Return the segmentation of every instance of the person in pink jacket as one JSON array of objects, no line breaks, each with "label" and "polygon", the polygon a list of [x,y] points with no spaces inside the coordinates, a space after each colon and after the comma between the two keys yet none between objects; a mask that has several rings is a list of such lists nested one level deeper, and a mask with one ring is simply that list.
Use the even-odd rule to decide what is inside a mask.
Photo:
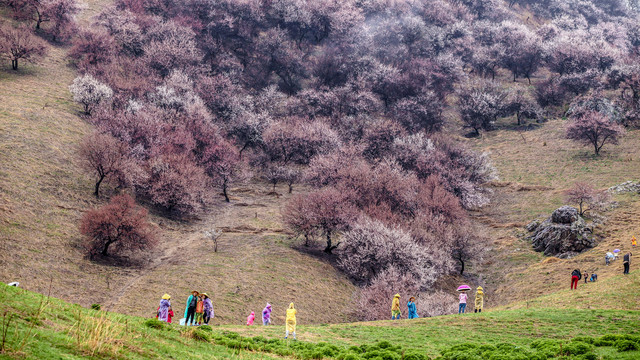
[{"label": "person in pink jacket", "polygon": [[255,315],[253,311],[252,311],[250,315],[247,318],[247,324],[248,326],[253,325],[255,319]]}]

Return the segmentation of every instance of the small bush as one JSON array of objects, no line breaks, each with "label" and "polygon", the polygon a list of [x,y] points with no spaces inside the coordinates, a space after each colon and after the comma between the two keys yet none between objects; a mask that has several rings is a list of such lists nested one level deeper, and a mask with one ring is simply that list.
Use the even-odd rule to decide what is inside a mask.
[{"label": "small bush", "polygon": [[164,329],[165,325],[165,323],[154,318],[153,319],[149,319],[144,322],[144,325],[147,327],[155,329]]},{"label": "small bush", "polygon": [[94,310],[101,310],[101,306],[102,305],[98,304],[95,303],[91,305],[91,309]]},{"label": "small bush", "polygon": [[211,341],[211,336],[209,333],[198,328],[199,329],[192,329],[188,331],[186,335],[190,338],[196,340],[196,341],[209,342]]},{"label": "small bush", "polygon": [[199,329],[207,332],[212,332],[212,330],[211,326],[207,325],[203,325],[199,327]]},{"label": "small bush", "polygon": [[607,334],[602,336],[594,341],[594,345],[599,347],[608,346],[615,346],[616,341],[621,340],[630,340],[624,337],[624,335],[616,334]]},{"label": "small bush", "polygon": [[615,345],[616,349],[621,352],[628,351],[639,350],[640,346],[636,342],[629,340],[616,340]]},{"label": "small bush", "polygon": [[403,359],[406,360],[430,360],[430,358],[426,355],[422,353],[415,351],[407,351],[404,355]]},{"label": "small bush", "polygon": [[567,355],[580,355],[590,353],[594,349],[593,345],[581,342],[573,342],[566,344],[562,349],[562,354]]},{"label": "small bush", "polygon": [[595,340],[593,337],[585,336],[579,336],[574,338],[570,341],[575,342],[582,342],[590,344],[594,344]]}]

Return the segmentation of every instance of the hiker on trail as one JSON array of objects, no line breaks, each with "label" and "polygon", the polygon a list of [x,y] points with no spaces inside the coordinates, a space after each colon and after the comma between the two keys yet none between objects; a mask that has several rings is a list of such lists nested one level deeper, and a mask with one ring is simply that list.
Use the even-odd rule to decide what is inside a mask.
[{"label": "hiker on trail", "polygon": [[417,315],[417,310],[415,302],[415,297],[411,296],[407,304],[408,310],[408,319],[414,319],[419,318],[418,313]]},{"label": "hiker on trail", "polygon": [[477,289],[475,297],[474,306],[474,312],[481,312],[483,308],[483,306],[484,294],[483,289],[480,285]]},{"label": "hiker on trail", "polygon": [[270,325],[271,323],[271,316],[272,309],[271,304],[267,303],[265,307],[262,312],[262,315],[263,325]]},{"label": "hiker on trail", "polygon": [[623,258],[623,262],[624,270],[623,274],[629,274],[630,264],[630,259],[632,255],[632,253],[630,252],[626,254],[625,254]]},{"label": "hiker on trail", "polygon": [[637,245],[637,238],[636,240],[635,236],[632,236],[631,242],[632,246],[632,247],[636,247]]},{"label": "hiker on trail", "polygon": [[400,304],[399,299],[400,301],[400,295],[396,294],[393,299],[392,302],[391,310],[392,316],[392,320],[400,319],[401,313],[400,308]]},{"label": "hiker on trail", "polygon": [[195,290],[194,290],[190,293],[192,294],[188,299],[186,305],[184,317],[185,317],[185,326],[189,326],[194,324],[195,318],[195,314],[198,300],[198,296],[199,292]]},{"label": "hiker on trail", "polygon": [[199,293],[197,302],[196,309],[195,321],[197,325],[202,325],[203,320],[204,308],[203,295]]},{"label": "hiker on trail", "polygon": [[203,318],[205,325],[209,325],[209,323],[210,319],[214,317],[214,311],[213,307],[212,302],[207,293],[203,293],[203,310],[204,310],[203,314]]},{"label": "hiker on trail", "polygon": [[459,295],[459,314],[464,314],[466,308],[468,296],[466,293],[467,292],[461,292]]},{"label": "hiker on trail", "polygon": [[585,271],[583,275],[585,284],[588,282],[589,275],[588,272]]},{"label": "hiker on trail", "polygon": [[575,269],[571,274],[571,289],[577,289],[577,285],[582,275],[579,269]]},{"label": "hiker on trail", "polygon": [[286,329],[285,338],[286,340],[291,332],[295,341],[296,339],[296,317],[297,311],[294,307],[294,302],[290,303],[289,307],[286,311]]},{"label": "hiker on trail", "polygon": [[164,294],[160,302],[157,314],[158,314],[158,320],[161,321],[166,322],[170,322],[169,319],[169,313],[171,306],[170,299],[170,295],[166,294]]},{"label": "hiker on trail", "polygon": [[255,313],[252,311],[250,315],[247,318],[247,325],[249,326],[253,325],[255,318]]}]

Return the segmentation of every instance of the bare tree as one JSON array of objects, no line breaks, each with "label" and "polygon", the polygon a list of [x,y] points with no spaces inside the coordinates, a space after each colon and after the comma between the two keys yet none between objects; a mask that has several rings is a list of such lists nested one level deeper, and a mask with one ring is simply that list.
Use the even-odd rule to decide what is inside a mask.
[{"label": "bare tree", "polygon": [[122,175],[127,154],[125,145],[110,135],[106,134],[95,133],[86,138],[80,147],[80,153],[88,169],[95,172],[97,176],[94,191],[95,198],[99,197],[99,189],[104,180],[115,180],[119,174]]},{"label": "bare tree", "polygon": [[204,230],[204,234],[207,238],[211,239],[214,245],[214,252],[217,252],[218,245],[218,241],[222,234],[223,233],[221,229],[219,229],[213,228],[213,229],[205,231]]},{"label": "bare tree", "polygon": [[17,28],[10,26],[0,26],[0,56],[11,60],[12,70],[18,70],[19,61],[35,62],[46,54],[47,49],[43,41],[36,37],[29,28],[22,26]]}]

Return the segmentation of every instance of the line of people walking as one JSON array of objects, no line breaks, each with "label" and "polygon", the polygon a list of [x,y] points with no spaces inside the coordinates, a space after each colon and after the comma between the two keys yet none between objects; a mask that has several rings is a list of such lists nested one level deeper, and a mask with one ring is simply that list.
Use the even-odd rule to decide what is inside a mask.
[{"label": "line of people walking", "polygon": [[[215,316],[212,302],[207,293],[203,293],[193,290],[187,300],[184,315],[184,322],[181,321],[181,325],[192,326],[209,325],[210,320]],[[171,323],[174,315],[171,304],[171,296],[168,294],[164,294],[157,309],[156,318],[160,321]],[[297,319],[296,320],[297,311],[292,301],[286,311],[285,324],[285,340],[291,335],[297,341],[296,331]],[[262,321],[264,326],[272,324],[271,316],[272,310],[272,305],[267,303],[262,312]],[[255,320],[255,313],[253,310],[247,318],[247,325],[253,325]]]},{"label": "line of people walking", "polygon": [[[459,302],[458,313],[461,314],[465,313],[468,297],[467,292],[472,289],[467,285],[463,285],[458,288],[459,296]],[[391,320],[397,320],[401,319],[402,313],[400,307],[400,294],[395,294],[391,306]],[[474,312],[482,312],[484,301],[484,292],[482,286],[477,287],[474,302]],[[417,306],[415,302],[416,298],[412,295],[407,302],[408,315],[407,319],[415,319],[419,318],[417,310]]]}]

